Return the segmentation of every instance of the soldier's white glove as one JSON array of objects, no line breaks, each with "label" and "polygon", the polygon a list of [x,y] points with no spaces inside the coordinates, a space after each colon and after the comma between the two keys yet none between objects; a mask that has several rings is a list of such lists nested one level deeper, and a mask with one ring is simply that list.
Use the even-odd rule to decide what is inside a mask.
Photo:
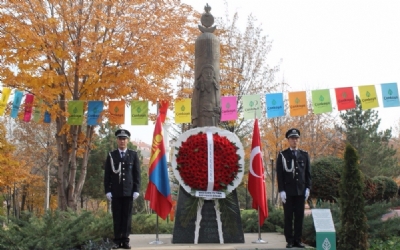
[{"label": "soldier's white glove", "polygon": [[310,190],[307,188],[306,187],[305,194],[305,201],[307,201],[310,194]]},{"label": "soldier's white glove", "polygon": [[133,195],[133,200],[135,200],[139,197],[139,193],[138,192],[134,192]]},{"label": "soldier's white glove", "polygon": [[110,202],[112,200],[112,196],[111,192],[108,192],[106,195],[107,198]]},{"label": "soldier's white glove", "polygon": [[287,202],[286,201],[286,193],[287,192],[284,191],[280,192],[280,196],[283,203]]}]

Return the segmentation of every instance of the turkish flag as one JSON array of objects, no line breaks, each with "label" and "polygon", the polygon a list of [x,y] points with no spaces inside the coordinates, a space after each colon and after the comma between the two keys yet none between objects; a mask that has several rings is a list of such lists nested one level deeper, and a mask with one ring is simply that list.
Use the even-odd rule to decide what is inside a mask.
[{"label": "turkish flag", "polygon": [[268,211],[266,193],[265,183],[264,176],[264,170],[261,152],[261,146],[259,129],[258,125],[258,121],[256,118],[254,125],[253,137],[252,142],[252,149],[250,159],[250,168],[248,178],[248,189],[251,196],[253,200],[252,204],[252,208],[259,210],[259,223],[261,227],[268,216]]}]

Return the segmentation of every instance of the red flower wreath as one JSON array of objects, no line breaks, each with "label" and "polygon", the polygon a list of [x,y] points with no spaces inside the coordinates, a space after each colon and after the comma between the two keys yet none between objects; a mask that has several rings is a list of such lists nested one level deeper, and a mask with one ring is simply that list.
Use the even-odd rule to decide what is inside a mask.
[{"label": "red flower wreath", "polygon": [[[176,158],[177,169],[184,183],[193,189],[198,190],[206,190],[208,183],[208,160],[207,135],[201,131],[199,134],[189,136],[186,141],[182,142],[181,146],[177,148],[178,152]],[[225,137],[217,134],[213,134],[214,154],[214,186],[213,191],[218,191],[225,190],[228,185],[234,185],[232,184],[240,171],[240,165],[239,163],[240,157],[237,153],[238,148],[229,140]]]}]

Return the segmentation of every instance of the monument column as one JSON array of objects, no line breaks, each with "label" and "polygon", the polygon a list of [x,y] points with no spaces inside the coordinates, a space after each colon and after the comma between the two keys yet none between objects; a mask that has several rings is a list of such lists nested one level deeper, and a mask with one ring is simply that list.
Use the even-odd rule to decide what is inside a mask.
[{"label": "monument column", "polygon": [[[198,29],[202,32],[197,38],[195,44],[195,75],[192,99],[192,127],[218,126],[221,116],[220,93],[220,44],[219,40],[213,33],[217,27],[212,25],[214,24],[214,18],[210,12],[211,8],[207,3],[205,10],[201,18],[201,24]],[[185,223],[184,221],[188,216],[186,208],[193,200],[193,197],[185,191],[181,185],[179,192],[172,243],[194,243],[195,222],[196,218],[195,216]],[[213,200],[204,200],[204,204],[201,211],[202,217],[198,243],[219,243],[216,215]],[[231,194],[231,202],[230,209],[235,211],[235,218],[229,218],[234,221],[236,226],[234,230],[223,224],[222,227],[224,243],[244,243],[244,238],[236,190],[233,190]]]}]

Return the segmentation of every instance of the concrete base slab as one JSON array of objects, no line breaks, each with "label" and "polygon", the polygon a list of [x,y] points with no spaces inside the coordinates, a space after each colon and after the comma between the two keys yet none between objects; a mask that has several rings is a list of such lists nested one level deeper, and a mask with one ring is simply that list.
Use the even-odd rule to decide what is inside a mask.
[{"label": "concrete base slab", "polygon": [[[193,244],[175,244],[171,243],[172,238],[172,234],[159,234],[157,239],[155,233],[154,235],[148,234],[132,234],[130,237],[130,242],[132,249],[139,250],[202,250],[207,249],[214,250],[212,249],[237,250],[263,250],[286,249],[286,243],[284,235],[277,233],[261,233],[261,240],[266,241],[266,243],[253,243],[259,241],[258,233],[244,233],[245,243],[229,243],[225,244],[205,243],[195,245]],[[160,241],[164,244],[156,244],[161,242]]]}]

